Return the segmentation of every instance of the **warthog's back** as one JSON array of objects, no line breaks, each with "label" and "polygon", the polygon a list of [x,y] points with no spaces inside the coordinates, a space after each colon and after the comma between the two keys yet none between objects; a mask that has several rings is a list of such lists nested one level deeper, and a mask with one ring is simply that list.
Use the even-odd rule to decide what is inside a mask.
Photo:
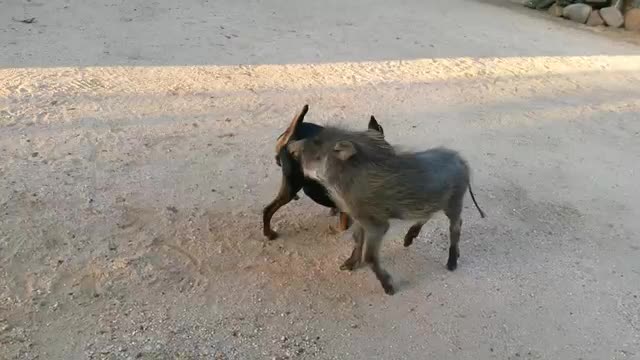
[{"label": "warthog's back", "polygon": [[386,217],[408,219],[424,218],[426,214],[445,208],[451,194],[465,191],[468,183],[469,175],[468,167],[464,159],[455,151],[444,148],[437,148],[415,153],[403,153],[388,157],[381,161],[369,164],[363,162],[349,175],[354,179],[354,183],[346,197],[348,203],[361,204],[352,211],[368,212],[375,217]]}]

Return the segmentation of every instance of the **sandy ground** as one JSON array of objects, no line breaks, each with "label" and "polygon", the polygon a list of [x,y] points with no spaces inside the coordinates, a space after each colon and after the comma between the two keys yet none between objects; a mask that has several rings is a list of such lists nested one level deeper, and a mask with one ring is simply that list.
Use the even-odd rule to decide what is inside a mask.
[{"label": "sandy ground", "polygon": [[[0,0],[0,359],[577,359],[640,359],[640,194],[637,190],[640,167],[640,48],[620,36],[604,35],[503,2],[463,1],[342,1]],[[473,190],[489,218],[482,220],[467,200],[458,271],[447,272],[447,223],[442,215],[428,223],[412,248],[402,248],[402,236],[409,224],[395,222],[383,246],[383,261],[401,289],[393,298],[385,295],[370,271],[342,272],[337,268],[350,252],[349,234],[331,234],[326,228],[336,220],[306,197],[282,209],[274,219],[282,238],[266,243],[261,234],[261,209],[276,194],[280,173],[273,161],[273,141],[304,102],[311,105],[308,121],[365,128],[369,114],[376,114],[392,144],[418,149],[443,144],[462,151],[474,169]],[[34,24],[16,22],[35,16]]]}]

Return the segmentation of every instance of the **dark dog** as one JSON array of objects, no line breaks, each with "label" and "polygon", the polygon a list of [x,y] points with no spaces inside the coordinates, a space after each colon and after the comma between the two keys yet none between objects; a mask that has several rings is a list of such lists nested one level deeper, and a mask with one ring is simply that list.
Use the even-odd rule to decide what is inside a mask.
[{"label": "dark dog", "polygon": [[[302,189],[307,196],[317,203],[332,209],[332,214],[337,212],[337,207],[323,186],[315,180],[305,177],[299,162],[292,157],[285,146],[290,142],[313,137],[320,133],[324,128],[315,124],[302,122],[309,108],[306,104],[301,111],[294,118],[286,130],[277,138],[275,161],[282,170],[282,179],[280,188],[277,197],[263,209],[263,234],[272,241],[279,235],[271,229],[270,222],[274,214],[283,206],[293,200],[298,200],[297,193]],[[338,229],[343,231],[349,228],[349,215],[340,211]],[[368,125],[369,129],[384,133],[383,129],[372,114]]]}]

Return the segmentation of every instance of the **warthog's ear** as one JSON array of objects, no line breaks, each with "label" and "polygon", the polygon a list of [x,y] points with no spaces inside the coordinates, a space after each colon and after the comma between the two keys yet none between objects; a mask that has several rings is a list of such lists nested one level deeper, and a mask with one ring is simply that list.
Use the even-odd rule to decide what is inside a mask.
[{"label": "warthog's ear", "polygon": [[307,113],[309,109],[309,105],[304,105],[302,109],[293,119],[285,131],[278,138],[276,144],[276,153],[290,141],[292,137],[295,133],[298,127],[304,120],[304,118]]},{"label": "warthog's ear", "polygon": [[357,151],[353,143],[349,141],[338,141],[335,145],[333,150],[337,153],[337,157],[342,160],[345,161],[349,159],[354,155],[355,155]]},{"label": "warthog's ear", "polygon": [[289,143],[287,146],[287,149],[294,159],[299,160],[300,156],[304,143],[305,140],[300,140]]},{"label": "warthog's ear", "polygon": [[384,134],[384,132],[382,127],[377,121],[376,119],[372,114],[368,125],[368,129],[377,131],[381,133],[382,134]]}]

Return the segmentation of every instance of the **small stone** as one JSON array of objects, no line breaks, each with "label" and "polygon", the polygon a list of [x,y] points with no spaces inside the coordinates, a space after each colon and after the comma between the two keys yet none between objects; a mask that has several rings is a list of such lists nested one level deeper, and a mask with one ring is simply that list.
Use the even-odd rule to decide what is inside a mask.
[{"label": "small stone", "polygon": [[600,9],[600,14],[606,24],[611,27],[618,28],[622,26],[624,22],[624,18],[621,13],[619,9],[613,6],[607,7]]},{"label": "small stone", "polygon": [[555,4],[553,4],[548,10],[549,14],[556,17],[562,17],[563,15],[563,7],[558,5],[557,3]]},{"label": "small stone", "polygon": [[580,23],[584,24],[587,20],[592,10],[591,6],[585,4],[577,3],[566,6],[563,10],[563,17],[574,21]]},{"label": "small stone", "polygon": [[353,329],[357,329],[359,327],[358,324],[351,324],[351,328]]},{"label": "small stone", "polygon": [[628,10],[625,15],[624,20],[625,29],[631,31],[640,31],[640,8],[634,8]]},{"label": "small stone", "polygon": [[586,24],[589,26],[600,26],[604,25],[604,21],[601,16],[598,10],[593,10],[595,11],[592,11],[587,20]]},{"label": "small stone", "polygon": [[34,152],[30,155],[33,157],[36,157],[40,154],[38,152]]},{"label": "small stone", "polygon": [[0,333],[9,331],[10,329],[11,331],[11,328],[9,324],[2,324],[4,325],[0,326]]},{"label": "small stone", "polygon": [[178,209],[174,206],[170,206],[166,207],[166,209],[174,214],[177,214],[178,213]]},{"label": "small stone", "polygon": [[282,343],[283,342],[287,341],[287,337],[286,336],[282,336],[281,339]]}]

